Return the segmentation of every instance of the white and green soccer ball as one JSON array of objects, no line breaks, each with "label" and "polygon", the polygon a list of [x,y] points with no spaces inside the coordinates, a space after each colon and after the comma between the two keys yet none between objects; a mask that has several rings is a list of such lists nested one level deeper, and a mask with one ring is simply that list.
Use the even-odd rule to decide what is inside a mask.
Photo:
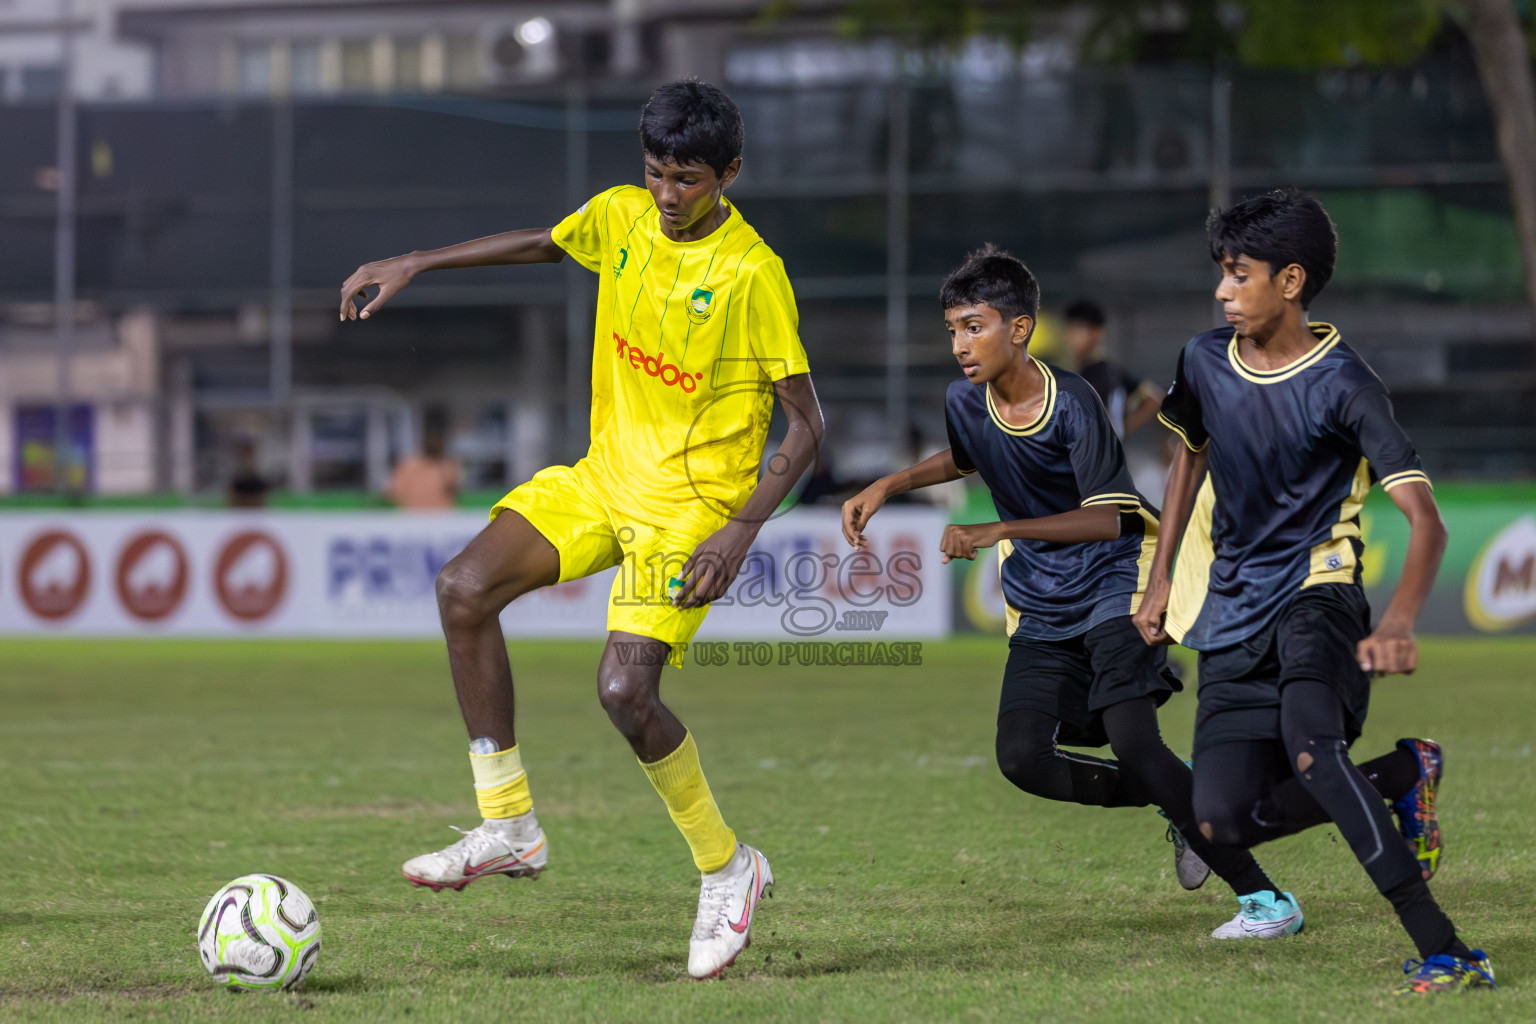
[{"label": "white and green soccer ball", "polygon": [[216,982],[234,988],[289,989],[299,985],[315,965],[321,946],[321,930],[314,904],[296,885],[274,875],[252,874],[235,879],[215,893],[204,910],[197,933],[198,948],[204,966]]}]

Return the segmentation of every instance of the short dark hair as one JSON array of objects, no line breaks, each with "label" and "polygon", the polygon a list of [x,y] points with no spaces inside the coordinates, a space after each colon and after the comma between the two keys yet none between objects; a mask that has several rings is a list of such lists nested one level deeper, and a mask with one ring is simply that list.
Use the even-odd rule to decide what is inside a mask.
[{"label": "short dark hair", "polygon": [[1106,317],[1103,308],[1097,303],[1088,299],[1079,299],[1067,306],[1064,312],[1064,320],[1068,323],[1080,323],[1095,327],[1103,327],[1106,323]]},{"label": "short dark hair", "polygon": [[970,253],[963,264],[949,275],[941,289],[940,298],[945,309],[984,304],[994,307],[1007,322],[1021,315],[1037,318],[1040,295],[1039,285],[1034,275],[1022,261],[991,243]]},{"label": "short dark hair", "polygon": [[1212,258],[1219,264],[1226,258],[1241,254],[1268,263],[1272,277],[1287,265],[1297,264],[1307,272],[1300,300],[1305,309],[1330,280],[1335,267],[1338,240],[1334,223],[1317,199],[1292,188],[1284,188],[1246,199],[1225,210],[1212,210],[1206,225]]},{"label": "short dark hair", "polygon": [[723,91],[712,85],[689,78],[668,83],[656,89],[642,109],[639,124],[640,141],[645,152],[655,158],[683,164],[699,162],[711,167],[719,176],[741,153],[744,137],[744,127],[739,109]]}]

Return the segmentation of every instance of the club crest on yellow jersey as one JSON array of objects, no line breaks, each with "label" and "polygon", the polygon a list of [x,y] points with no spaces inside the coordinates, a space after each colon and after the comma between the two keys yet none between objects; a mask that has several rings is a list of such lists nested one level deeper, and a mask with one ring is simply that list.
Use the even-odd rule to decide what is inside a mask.
[{"label": "club crest on yellow jersey", "polygon": [[686,305],[688,318],[695,324],[701,324],[708,320],[711,313],[711,307],[715,292],[702,286],[694,290]]},{"label": "club crest on yellow jersey", "polygon": [[628,255],[627,248],[621,247],[617,250],[613,266],[613,273],[616,278],[620,276],[627,262]]}]

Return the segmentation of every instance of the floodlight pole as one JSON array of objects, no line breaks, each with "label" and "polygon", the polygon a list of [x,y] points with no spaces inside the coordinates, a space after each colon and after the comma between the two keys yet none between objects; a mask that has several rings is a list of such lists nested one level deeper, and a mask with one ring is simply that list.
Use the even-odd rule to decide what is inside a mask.
[{"label": "floodlight pole", "polygon": [[72,84],[74,57],[72,0],[60,0],[59,10],[61,38],[60,78],[57,102],[57,129],[56,152],[57,178],[54,283],[54,322],[57,365],[57,401],[53,455],[54,486],[61,494],[70,491],[68,467],[70,438],[71,365],[75,339],[77,186],[76,178],[77,112]]},{"label": "floodlight pole", "polygon": [[887,434],[897,447],[892,453],[893,461],[901,459],[907,431],[907,349],[909,326],[908,270],[910,241],[909,180],[910,146],[908,84],[899,72],[890,92],[888,119],[887,214],[886,404]]}]

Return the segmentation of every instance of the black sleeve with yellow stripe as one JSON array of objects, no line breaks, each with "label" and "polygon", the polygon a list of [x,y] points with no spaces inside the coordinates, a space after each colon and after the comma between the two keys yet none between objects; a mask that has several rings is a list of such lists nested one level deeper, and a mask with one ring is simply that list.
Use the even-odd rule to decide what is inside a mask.
[{"label": "black sleeve with yellow stripe", "polygon": [[1346,402],[1340,416],[1340,426],[1343,432],[1357,444],[1362,455],[1368,462],[1372,474],[1386,491],[1413,481],[1431,484],[1413,444],[1396,420],[1384,385],[1373,381],[1356,391]]},{"label": "black sleeve with yellow stripe", "polygon": [[963,476],[973,475],[977,471],[973,461],[956,429],[952,412],[946,403],[946,427],[952,458],[957,469]]},{"label": "black sleeve with yellow stripe", "polygon": [[1174,381],[1163,401],[1158,417],[1163,424],[1179,435],[1189,449],[1196,453],[1203,452],[1210,438],[1204,427],[1200,401],[1186,373],[1186,349],[1180,351]]},{"label": "black sleeve with yellow stripe", "polygon": [[1126,510],[1135,510],[1144,504],[1130,476],[1121,444],[1103,404],[1087,382],[1073,375],[1060,374],[1060,392],[1076,400],[1062,402],[1058,413],[1070,427],[1069,457],[1083,507],[1101,504],[1112,504]]}]

